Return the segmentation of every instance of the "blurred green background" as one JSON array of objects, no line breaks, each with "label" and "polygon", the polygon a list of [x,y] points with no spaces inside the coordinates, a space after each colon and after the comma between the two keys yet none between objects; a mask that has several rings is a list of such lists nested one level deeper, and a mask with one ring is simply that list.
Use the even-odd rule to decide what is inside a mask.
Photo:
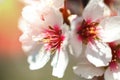
[{"label": "blurred green background", "polygon": [[63,78],[61,79],[56,78],[51,75],[52,73],[52,67],[50,65],[50,61],[44,68],[37,70],[33,71],[29,70],[28,66],[29,66],[26,60],[26,57],[24,56],[17,56],[14,58],[11,57],[7,58],[5,57],[0,59],[0,80],[84,80],[74,74],[72,70],[72,66],[74,63],[74,61],[73,61],[69,64],[67,69]]}]

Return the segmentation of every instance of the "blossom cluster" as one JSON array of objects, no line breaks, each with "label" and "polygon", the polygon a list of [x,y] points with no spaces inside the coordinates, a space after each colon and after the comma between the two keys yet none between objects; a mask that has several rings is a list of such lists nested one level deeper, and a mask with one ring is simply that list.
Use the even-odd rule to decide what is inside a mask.
[{"label": "blossom cluster", "polygon": [[105,76],[104,77],[105,80],[120,80],[120,20],[119,11],[115,10],[112,6],[113,5],[106,5],[110,3],[110,2],[105,4],[105,0],[89,0],[88,4],[87,4],[82,12],[82,15],[80,16],[76,14],[72,14],[68,8],[66,6],[67,0],[24,0],[25,6],[22,11],[22,16],[20,19],[19,24],[19,28],[22,32],[23,33],[20,37],[20,39],[19,39],[22,44],[22,48],[27,54],[28,52],[28,58],[29,68],[32,70],[43,68],[52,57],[51,65],[53,68],[52,75],[61,78],[63,77],[66,69],[69,62],[69,55],[73,55],[74,59],[76,59],[78,63],[77,64],[73,66],[73,72],[78,75],[87,79],[91,79],[95,77],[101,76]]}]

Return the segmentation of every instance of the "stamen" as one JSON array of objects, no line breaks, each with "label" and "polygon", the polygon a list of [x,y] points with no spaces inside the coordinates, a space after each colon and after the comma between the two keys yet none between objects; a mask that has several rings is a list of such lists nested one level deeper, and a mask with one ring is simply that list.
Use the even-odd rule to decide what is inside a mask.
[{"label": "stamen", "polygon": [[97,29],[97,25],[100,23],[94,22],[87,22],[84,20],[83,19],[82,25],[78,28],[77,32],[78,36],[78,38],[82,40],[84,44],[85,42],[85,44],[88,43],[90,41],[95,40],[93,39],[98,39],[97,32],[98,34]]},{"label": "stamen", "polygon": [[116,44],[112,42],[113,43],[109,43],[109,45],[112,51],[112,59],[110,63],[109,62],[109,66],[111,70],[112,71],[116,71],[118,68],[118,64],[120,57],[119,59],[118,52],[120,49],[119,45],[116,45]]},{"label": "stamen", "polygon": [[62,30],[58,27],[60,26],[56,26],[56,25],[52,27],[50,25],[48,29],[44,29],[46,30],[44,32],[45,36],[42,40],[43,43],[47,45],[46,48],[47,51],[48,49],[51,53],[51,54],[55,53],[56,50],[59,50],[64,39],[64,36],[62,34]]}]

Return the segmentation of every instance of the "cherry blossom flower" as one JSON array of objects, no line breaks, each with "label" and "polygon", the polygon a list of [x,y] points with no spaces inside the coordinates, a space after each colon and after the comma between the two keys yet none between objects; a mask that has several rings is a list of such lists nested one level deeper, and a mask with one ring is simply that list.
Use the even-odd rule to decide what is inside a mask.
[{"label": "cherry blossom flower", "polygon": [[120,62],[119,64],[120,58],[120,45],[115,43],[116,42],[111,42],[113,43],[109,43],[110,48],[111,46],[112,54],[112,58],[111,62],[110,62],[108,67],[105,72],[104,75],[105,80],[120,80]]},{"label": "cherry blossom flower", "polygon": [[48,4],[39,3],[39,4],[32,5],[28,5],[23,9],[22,13],[22,17],[20,21],[19,27],[23,33],[20,38],[20,42],[21,40],[23,50],[29,53],[28,56],[28,61],[30,65],[30,69],[33,70],[39,69],[45,66],[46,64],[50,59],[50,57],[53,57],[53,59],[51,63],[51,65],[53,68],[53,70],[52,75],[58,77],[58,78],[62,78],[64,74],[66,68],[69,60],[68,58],[67,47],[69,35],[68,32],[68,26],[65,24],[63,24],[63,20],[62,13],[60,13],[59,9],[52,6],[48,6]]},{"label": "cherry blossom flower", "polygon": [[[106,16],[110,16],[110,14],[111,14],[108,7],[104,4],[102,0],[101,1],[97,0],[96,1],[92,0],[91,0],[84,10],[83,13],[82,17],[76,18],[71,21],[71,35],[70,42],[73,49],[73,55],[78,56],[80,55],[83,48],[82,47],[83,43],[84,44],[86,45],[86,49],[85,54],[89,62],[90,62],[97,67],[107,66],[111,60],[112,58],[111,50],[107,43],[108,42],[114,41],[120,39],[120,25],[120,18],[119,16],[109,17]],[[112,35],[111,33],[112,31]]]},{"label": "cherry blossom flower", "polygon": [[120,73],[120,62],[119,64],[120,58],[120,44],[119,44],[116,42],[111,42],[110,44],[109,42],[110,49],[111,47],[112,55],[112,60],[110,61],[108,66],[102,67],[96,67],[89,62],[86,57],[84,53],[81,53],[81,56],[79,58],[79,64],[78,62],[77,66],[73,67],[74,73],[80,76],[85,78],[86,79],[93,79],[94,77],[103,76],[104,74],[104,79],[107,80],[120,80],[120,75],[119,77]]}]

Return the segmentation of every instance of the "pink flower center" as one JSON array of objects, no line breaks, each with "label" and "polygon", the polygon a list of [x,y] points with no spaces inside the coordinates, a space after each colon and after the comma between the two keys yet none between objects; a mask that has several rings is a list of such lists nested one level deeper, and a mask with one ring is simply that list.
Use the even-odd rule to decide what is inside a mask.
[{"label": "pink flower center", "polygon": [[95,39],[99,39],[97,36],[98,31],[97,33],[97,27],[98,23],[97,22],[93,22],[87,21],[87,22],[84,20],[83,19],[82,25],[78,27],[77,31],[78,37],[79,39],[83,41],[83,43],[87,44],[88,42],[94,40]]},{"label": "pink flower center", "polygon": [[52,27],[50,25],[48,29],[45,29],[44,34],[44,39],[43,37],[42,41],[45,45],[46,46],[46,50],[48,50],[52,53],[53,53],[57,50],[60,50],[61,45],[64,39],[64,36],[62,35],[62,31],[59,27],[59,26],[56,25]]},{"label": "pink flower center", "polygon": [[109,43],[109,45],[112,51],[112,59],[110,63],[109,62],[109,66],[112,72],[113,71],[114,71],[118,69],[118,62],[120,59],[120,45],[116,45],[115,43]]}]

